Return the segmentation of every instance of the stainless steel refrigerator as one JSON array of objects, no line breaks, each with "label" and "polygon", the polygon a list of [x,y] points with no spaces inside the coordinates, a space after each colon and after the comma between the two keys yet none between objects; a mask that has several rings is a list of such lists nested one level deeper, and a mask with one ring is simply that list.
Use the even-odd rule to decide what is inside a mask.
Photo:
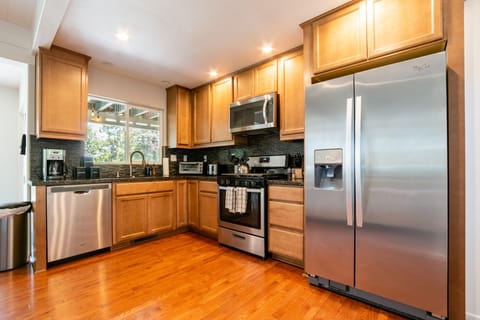
[{"label": "stainless steel refrigerator", "polygon": [[421,318],[447,317],[447,238],[448,223],[447,186],[448,182],[447,159],[446,56],[442,52],[314,84],[306,88],[305,131],[305,268],[311,284],[325,287]]}]

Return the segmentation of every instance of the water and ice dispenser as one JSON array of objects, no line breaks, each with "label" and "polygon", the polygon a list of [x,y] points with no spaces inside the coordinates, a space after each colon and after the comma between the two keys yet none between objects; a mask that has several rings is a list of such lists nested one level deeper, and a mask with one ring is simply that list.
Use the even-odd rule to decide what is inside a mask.
[{"label": "water and ice dispenser", "polygon": [[339,148],[333,149],[322,149],[314,150],[314,173],[315,171],[314,184],[315,188],[318,188],[328,190],[339,190],[343,189],[343,149]]}]

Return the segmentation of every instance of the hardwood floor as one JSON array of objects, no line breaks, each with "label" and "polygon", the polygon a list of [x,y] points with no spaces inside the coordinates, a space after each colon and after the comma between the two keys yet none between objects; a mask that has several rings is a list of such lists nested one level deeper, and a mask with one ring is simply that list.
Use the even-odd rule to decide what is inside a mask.
[{"label": "hardwood floor", "polygon": [[360,319],[371,320],[404,319],[368,305],[310,285],[302,274],[303,270],[271,259],[263,260],[219,245],[214,241],[192,233],[186,233],[149,242],[136,246],[105,253],[51,267],[45,272],[34,274],[26,267],[0,273],[0,319],[329,319]]}]

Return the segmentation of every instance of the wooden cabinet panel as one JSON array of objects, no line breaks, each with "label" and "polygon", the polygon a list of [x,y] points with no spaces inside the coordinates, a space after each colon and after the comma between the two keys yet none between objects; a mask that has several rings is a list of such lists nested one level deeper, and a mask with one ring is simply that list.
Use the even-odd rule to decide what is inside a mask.
[{"label": "wooden cabinet panel", "polygon": [[361,1],[356,3],[324,17],[313,23],[312,27],[313,37],[313,72],[317,73],[350,64],[366,60],[367,58],[366,27],[366,16],[365,1]]},{"label": "wooden cabinet panel", "polygon": [[252,68],[237,74],[234,77],[234,101],[246,99],[254,96],[254,69]]},{"label": "wooden cabinet panel", "polygon": [[179,86],[174,86],[167,89],[167,108],[168,142],[169,147],[179,147],[188,148],[192,146],[192,116],[190,90]]},{"label": "wooden cabinet panel", "polygon": [[190,226],[199,227],[198,203],[198,181],[189,180],[187,183],[187,193],[188,201],[187,199],[188,211],[188,223]]},{"label": "wooden cabinet panel", "polygon": [[270,227],[269,230],[269,251],[286,257],[302,262],[304,254],[303,251],[303,234],[294,232],[287,230]]},{"label": "wooden cabinet panel", "polygon": [[217,235],[218,225],[218,187],[216,182],[206,181],[200,181],[199,184],[198,202],[199,224],[199,229],[203,231],[207,232],[211,234]]},{"label": "wooden cabinet panel", "polygon": [[168,192],[164,192],[151,194],[148,197],[148,230],[147,230],[149,234],[175,230],[176,226],[176,202],[175,193],[172,191]]},{"label": "wooden cabinet panel", "polygon": [[303,214],[304,208],[303,204],[290,203],[286,203],[274,201],[270,201],[268,211],[269,209],[269,224],[289,228],[296,229],[303,232],[304,226],[304,218]]},{"label": "wooden cabinet panel", "polygon": [[37,93],[36,109],[37,121],[36,128],[38,138],[51,138],[75,140],[83,140],[86,138],[87,124],[88,68],[89,57],[64,49],[54,46],[49,51],[40,47],[37,59],[37,83],[36,87]]},{"label": "wooden cabinet panel", "polygon": [[147,200],[146,196],[140,195],[136,195],[134,196],[124,196],[116,198],[115,213],[115,236],[114,243],[117,243],[121,241],[142,237],[147,235]]},{"label": "wooden cabinet panel", "polygon": [[303,203],[304,199],[303,195],[304,187],[296,187],[274,186],[269,186],[268,192],[268,196],[269,200],[276,200],[286,202],[294,202]]},{"label": "wooden cabinet panel", "polygon": [[188,195],[187,180],[178,180],[176,183],[177,200],[176,221],[176,227],[178,228],[183,227],[188,225]]},{"label": "wooden cabinet panel", "polygon": [[254,94],[255,96],[269,93],[273,92],[277,92],[277,60],[275,59],[259,66],[255,67],[254,74]]},{"label": "wooden cabinet panel", "polygon": [[232,102],[233,95],[232,88],[232,79],[230,77],[212,84],[212,103],[211,107],[212,117],[212,130],[211,134],[212,142],[232,141],[232,135],[229,131],[229,119],[230,105]]},{"label": "wooden cabinet panel", "polygon": [[269,200],[268,205],[269,251],[273,253],[275,257],[299,266],[303,265],[303,240],[304,218],[303,187],[281,186],[269,186],[268,191],[268,196]]},{"label": "wooden cabinet panel", "polygon": [[305,102],[304,65],[303,51],[299,51],[280,58],[278,70],[278,87],[280,107],[280,140],[304,139],[304,106]]},{"label": "wooden cabinet panel", "polygon": [[206,144],[211,142],[211,128],[210,103],[210,87],[211,86],[207,85],[202,87],[195,90],[193,94],[193,105],[194,103],[193,118],[194,122],[193,143],[196,145],[202,144]]},{"label": "wooden cabinet panel", "polygon": [[368,0],[368,54],[370,58],[375,57],[424,43],[442,39],[443,35],[442,12],[442,0]]},{"label": "wooden cabinet panel", "polygon": [[116,184],[116,189],[115,193],[117,196],[122,195],[141,194],[166,191],[174,190],[175,186],[175,182],[170,180],[168,181],[149,181],[147,182],[119,183]]}]

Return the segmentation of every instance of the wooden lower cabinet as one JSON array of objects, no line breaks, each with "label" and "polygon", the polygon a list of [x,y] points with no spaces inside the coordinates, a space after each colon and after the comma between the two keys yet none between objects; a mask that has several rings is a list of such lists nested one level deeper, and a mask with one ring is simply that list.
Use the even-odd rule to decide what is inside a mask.
[{"label": "wooden lower cabinet", "polygon": [[303,266],[304,262],[304,215],[303,192],[303,187],[279,186],[269,186],[268,193],[268,235],[269,239],[268,246],[268,251],[272,253],[273,257],[286,262],[299,266]]},{"label": "wooden lower cabinet", "polygon": [[178,180],[176,183],[177,198],[176,223],[177,228],[184,227],[188,225],[188,209],[187,184],[187,180]]},{"label": "wooden lower cabinet", "polygon": [[194,228],[199,228],[199,224],[198,203],[198,181],[194,180],[190,180],[188,181],[187,182],[187,199],[188,221],[188,225]]},{"label": "wooden lower cabinet", "polygon": [[124,241],[140,238],[150,235],[176,230],[176,205],[177,201],[176,192],[176,186],[174,181],[156,181],[154,182],[115,183],[113,189],[114,194],[113,209],[113,243],[117,244]]},{"label": "wooden lower cabinet", "polygon": [[199,181],[198,194],[198,203],[199,225],[200,230],[216,236],[218,232],[218,189],[217,182],[205,181]]}]

